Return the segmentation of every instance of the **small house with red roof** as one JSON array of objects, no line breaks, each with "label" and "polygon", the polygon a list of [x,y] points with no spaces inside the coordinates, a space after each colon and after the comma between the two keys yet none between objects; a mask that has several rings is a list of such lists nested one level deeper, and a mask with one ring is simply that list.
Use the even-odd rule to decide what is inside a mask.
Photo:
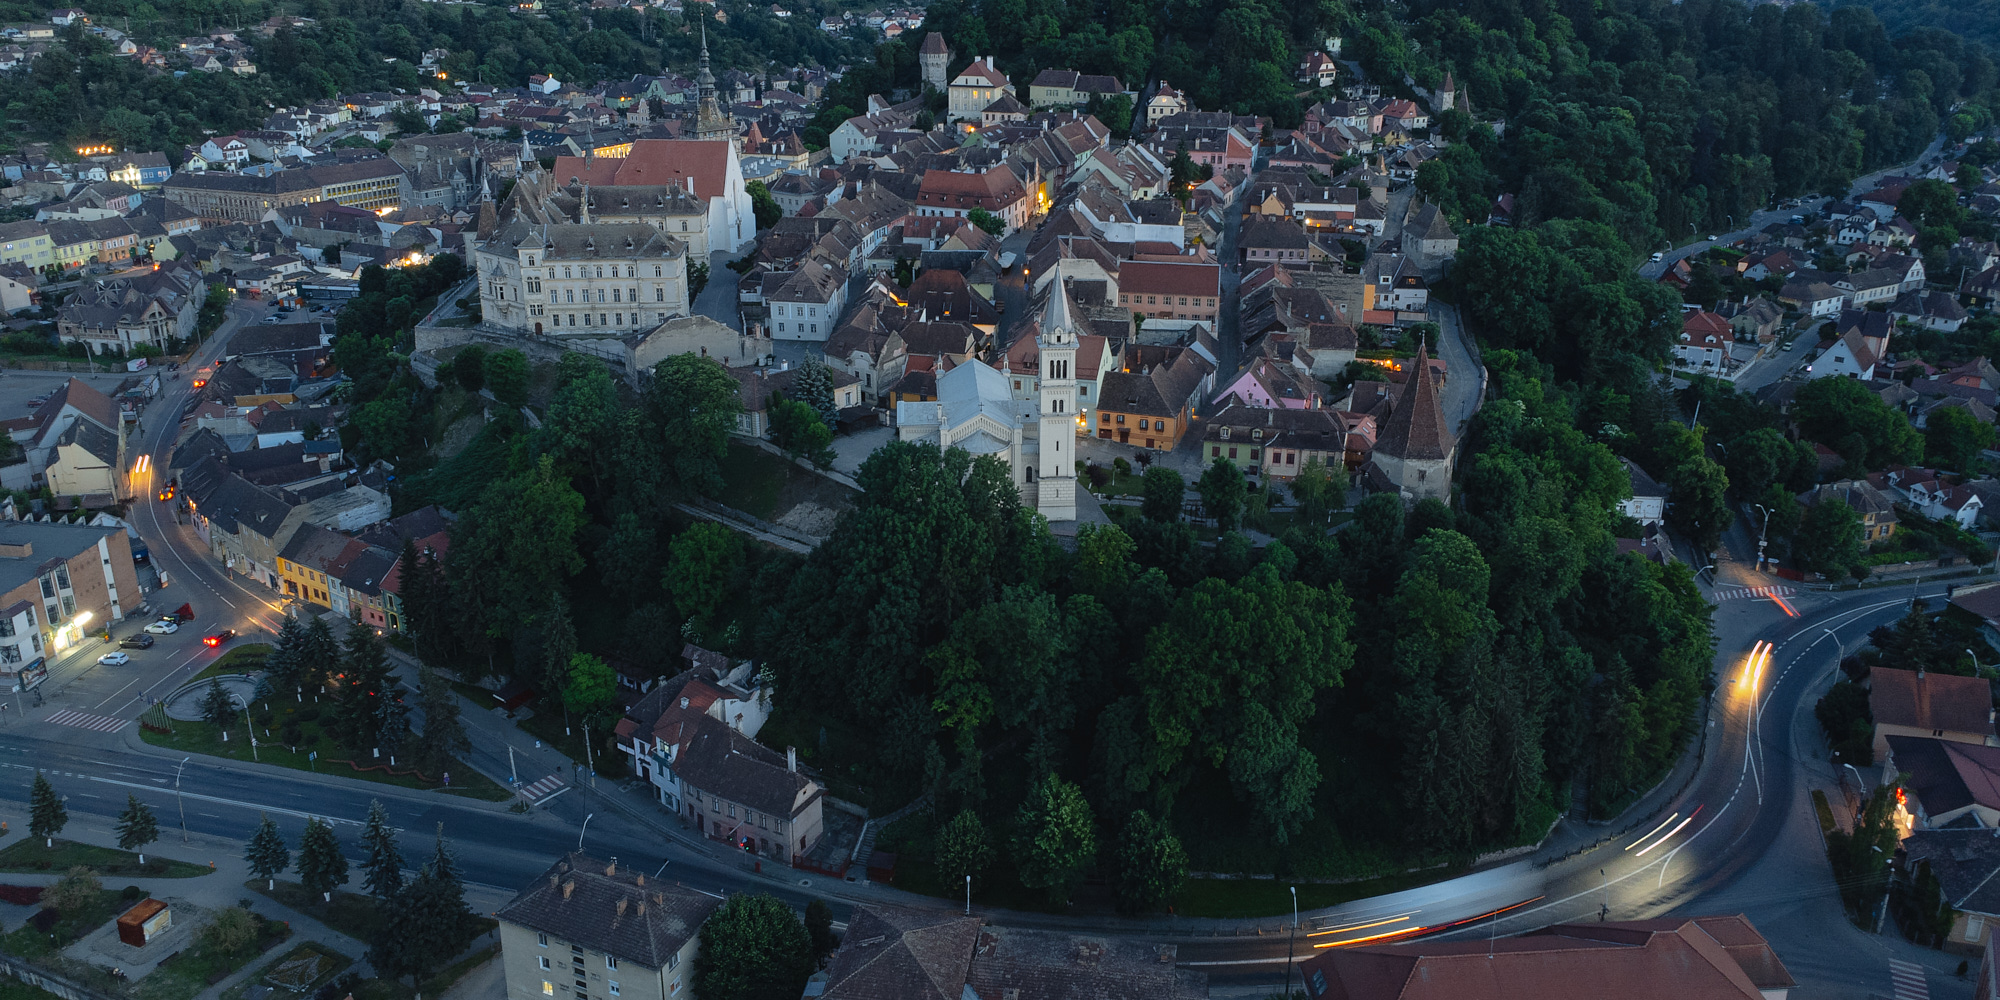
[{"label": "small house with red roof", "polygon": [[1716,313],[1705,310],[1698,310],[1687,314],[1675,350],[1676,359],[1685,367],[1713,371],[1720,371],[1727,357],[1728,347],[1734,338],[1734,331],[1729,321]]}]

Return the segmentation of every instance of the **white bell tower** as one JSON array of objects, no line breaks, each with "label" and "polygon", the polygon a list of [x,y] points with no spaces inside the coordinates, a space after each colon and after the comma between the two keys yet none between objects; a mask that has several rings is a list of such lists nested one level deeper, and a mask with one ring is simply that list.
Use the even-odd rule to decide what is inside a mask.
[{"label": "white bell tower", "polygon": [[1076,373],[1077,333],[1070,319],[1066,290],[1058,275],[1042,320],[1037,341],[1040,364],[1038,391],[1040,417],[1037,474],[1037,509],[1052,522],[1075,521],[1077,517],[1076,446],[1078,412]]}]

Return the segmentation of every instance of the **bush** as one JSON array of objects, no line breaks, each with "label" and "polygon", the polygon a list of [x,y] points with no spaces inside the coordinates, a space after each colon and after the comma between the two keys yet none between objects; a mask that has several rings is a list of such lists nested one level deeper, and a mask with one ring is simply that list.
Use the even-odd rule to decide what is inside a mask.
[{"label": "bush", "polygon": [[300,709],[292,714],[291,719],[292,723],[297,724],[315,722],[319,720],[321,716],[320,710],[314,706]]},{"label": "bush", "polygon": [[121,891],[121,898],[126,901],[135,901],[144,898],[146,894],[144,890],[135,885],[128,885]]},{"label": "bush", "polygon": [[1132,470],[1132,465],[1125,457],[1118,457],[1114,459],[1113,466],[1118,473],[1124,475],[1130,475]]},{"label": "bush", "polygon": [[1102,488],[1110,482],[1112,474],[1101,466],[1094,464],[1090,464],[1085,469],[1090,485],[1094,488]]}]

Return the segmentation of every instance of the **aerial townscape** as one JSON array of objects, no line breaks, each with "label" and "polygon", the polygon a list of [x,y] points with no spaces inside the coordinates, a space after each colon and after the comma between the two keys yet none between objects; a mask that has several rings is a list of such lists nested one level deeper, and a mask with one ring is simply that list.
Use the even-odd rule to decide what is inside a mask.
[{"label": "aerial townscape", "polygon": [[2000,1000],[2000,12],[1971,0],[1603,0],[1594,4],[1424,0],[912,0],[91,0],[87,8],[0,1],[0,1000]]}]

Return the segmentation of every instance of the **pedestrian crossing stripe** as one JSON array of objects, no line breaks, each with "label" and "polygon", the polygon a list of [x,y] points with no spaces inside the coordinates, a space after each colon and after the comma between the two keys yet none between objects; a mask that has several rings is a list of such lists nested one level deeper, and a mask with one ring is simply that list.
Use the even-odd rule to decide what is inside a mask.
[{"label": "pedestrian crossing stripe", "polygon": [[1796,594],[1796,590],[1791,587],[1779,585],[1745,588],[1734,588],[1717,592],[1714,599],[1718,602],[1727,600],[1766,597],[1788,597]]},{"label": "pedestrian crossing stripe", "polygon": [[60,725],[76,727],[98,732],[115,732],[123,728],[129,720],[69,710],[59,710],[46,717],[44,721]]},{"label": "pedestrian crossing stripe", "polygon": [[1929,1000],[1927,977],[1925,968],[1917,964],[1893,959],[1888,962],[1896,1000]]},{"label": "pedestrian crossing stripe", "polygon": [[538,803],[551,797],[566,788],[560,775],[553,774],[520,788],[520,794],[531,803]]}]

